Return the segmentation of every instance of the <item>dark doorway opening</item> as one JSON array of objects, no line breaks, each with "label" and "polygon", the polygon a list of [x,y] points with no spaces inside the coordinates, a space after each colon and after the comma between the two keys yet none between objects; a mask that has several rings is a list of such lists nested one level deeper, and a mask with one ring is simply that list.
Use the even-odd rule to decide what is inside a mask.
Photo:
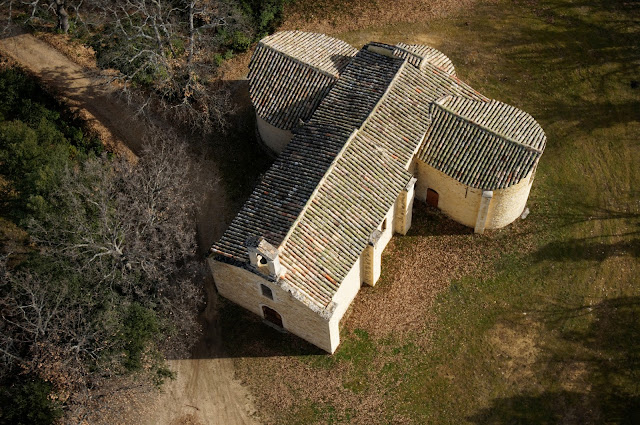
[{"label": "dark doorway opening", "polygon": [[427,195],[426,200],[428,205],[434,207],[438,208],[439,193],[434,190],[429,188],[427,191]]},{"label": "dark doorway opening", "polygon": [[281,328],[283,328],[283,324],[282,319],[279,313],[272,309],[266,306],[262,306],[263,311],[264,319],[269,322]]}]

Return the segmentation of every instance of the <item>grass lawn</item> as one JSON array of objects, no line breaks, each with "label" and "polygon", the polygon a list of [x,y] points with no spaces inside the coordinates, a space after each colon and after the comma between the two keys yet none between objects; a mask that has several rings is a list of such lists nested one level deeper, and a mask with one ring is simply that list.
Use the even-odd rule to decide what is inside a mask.
[{"label": "grass lawn", "polygon": [[363,289],[343,327],[342,344],[334,356],[324,355],[297,338],[266,330],[257,320],[227,302],[222,315],[228,351],[237,356],[238,376],[251,387],[266,423],[507,423],[640,423],[640,1],[514,0],[475,5],[456,18],[441,18],[418,24],[396,24],[336,35],[358,47],[368,41],[424,43],[439,48],[452,59],[459,77],[487,96],[518,106],[533,115],[547,132],[548,140],[529,201],[530,217],[503,230],[479,236],[418,205],[413,229],[407,237],[396,237],[385,251],[382,280],[374,289]]}]

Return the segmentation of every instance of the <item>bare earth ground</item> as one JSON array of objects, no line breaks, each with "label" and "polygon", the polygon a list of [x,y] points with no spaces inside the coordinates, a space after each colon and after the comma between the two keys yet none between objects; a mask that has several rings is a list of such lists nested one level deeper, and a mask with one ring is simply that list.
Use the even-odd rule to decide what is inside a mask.
[{"label": "bare earth ground", "polygon": [[[234,377],[233,360],[226,356],[219,344],[219,334],[216,316],[216,296],[211,282],[207,282],[206,287],[209,297],[207,307],[201,318],[207,333],[194,350],[192,359],[169,360],[170,367],[178,376],[164,385],[162,394],[141,394],[135,390],[113,395],[110,411],[112,415],[100,418],[105,423],[137,423],[177,425],[182,424],[255,424],[253,417],[255,409],[247,391]],[[131,159],[139,152],[144,134],[148,129],[142,120],[136,118],[131,109],[113,96],[107,88],[96,83],[92,76],[92,72],[87,70],[47,44],[27,34],[14,33],[0,38],[0,52],[9,56],[28,71],[40,78],[49,87],[60,94],[73,107],[78,108],[79,112],[101,136],[108,149]],[[207,247],[220,236],[230,215],[225,191],[217,184],[212,193],[208,195],[198,224],[199,244]],[[217,175],[216,169],[210,169],[206,178],[215,179]]]}]

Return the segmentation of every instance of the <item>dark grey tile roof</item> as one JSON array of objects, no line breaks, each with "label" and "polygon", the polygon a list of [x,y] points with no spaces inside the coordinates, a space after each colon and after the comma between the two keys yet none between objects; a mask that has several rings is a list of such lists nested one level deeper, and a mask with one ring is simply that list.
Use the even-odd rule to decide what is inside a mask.
[{"label": "dark grey tile roof", "polygon": [[457,78],[441,63],[423,59],[433,52],[415,46],[407,49],[375,43],[363,47],[342,71],[341,75],[305,125],[297,130],[295,136],[260,182],[225,234],[211,249],[219,258],[243,264],[248,261],[245,244],[246,238],[261,236],[279,249],[281,262],[287,271],[280,283],[316,312],[329,311],[331,299],[377,227],[411,177],[407,170],[415,155],[463,183],[487,189],[505,187],[517,181],[535,164],[544,145],[544,135],[531,117],[516,108],[488,99]]},{"label": "dark grey tile roof", "polygon": [[[419,62],[412,64],[419,66],[424,61],[428,62],[437,67],[441,68],[449,74],[455,77],[455,69],[453,63],[445,54],[434,48],[426,45],[398,43],[396,46],[397,50],[396,54],[400,57],[406,57],[411,62]],[[410,58],[414,55],[422,59],[419,61]],[[413,53],[413,55],[406,54],[408,53],[406,52]]]},{"label": "dark grey tile roof", "polygon": [[447,97],[431,105],[432,122],[425,137],[425,141],[418,154],[419,159],[466,185],[486,190],[502,189],[516,184],[534,168],[544,148],[546,138],[541,128],[531,116],[516,108],[496,101],[482,102],[451,97]]},{"label": "dark grey tile roof", "polygon": [[248,76],[249,82],[250,96],[259,116],[269,123],[279,128],[289,130],[298,126],[300,120],[307,121],[338,78],[340,73],[358,51],[343,41],[319,34],[296,31],[284,31],[268,36],[260,41],[251,59],[249,66],[250,71]]},{"label": "dark grey tile roof", "polygon": [[360,127],[382,95],[402,64],[402,60],[391,58],[383,58],[363,49],[345,69],[340,79],[318,108],[312,119],[300,129],[261,180],[222,238],[213,247],[213,252],[238,261],[248,261],[245,242],[249,236],[262,236],[274,246],[279,246],[338,153],[354,130]]}]

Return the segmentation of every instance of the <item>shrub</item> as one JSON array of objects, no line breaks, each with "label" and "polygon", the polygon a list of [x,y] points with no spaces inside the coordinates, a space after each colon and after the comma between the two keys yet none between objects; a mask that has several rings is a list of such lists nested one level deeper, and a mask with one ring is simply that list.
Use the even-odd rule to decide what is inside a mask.
[{"label": "shrub", "polygon": [[252,40],[249,36],[242,32],[237,31],[233,34],[231,46],[234,51],[238,52],[242,52],[248,50],[251,45]]},{"label": "shrub", "polygon": [[59,404],[53,401],[51,397],[52,385],[37,378],[20,376],[22,377],[16,377],[15,382],[8,383],[0,387],[0,424],[5,425],[47,425],[53,423],[63,415]]}]

